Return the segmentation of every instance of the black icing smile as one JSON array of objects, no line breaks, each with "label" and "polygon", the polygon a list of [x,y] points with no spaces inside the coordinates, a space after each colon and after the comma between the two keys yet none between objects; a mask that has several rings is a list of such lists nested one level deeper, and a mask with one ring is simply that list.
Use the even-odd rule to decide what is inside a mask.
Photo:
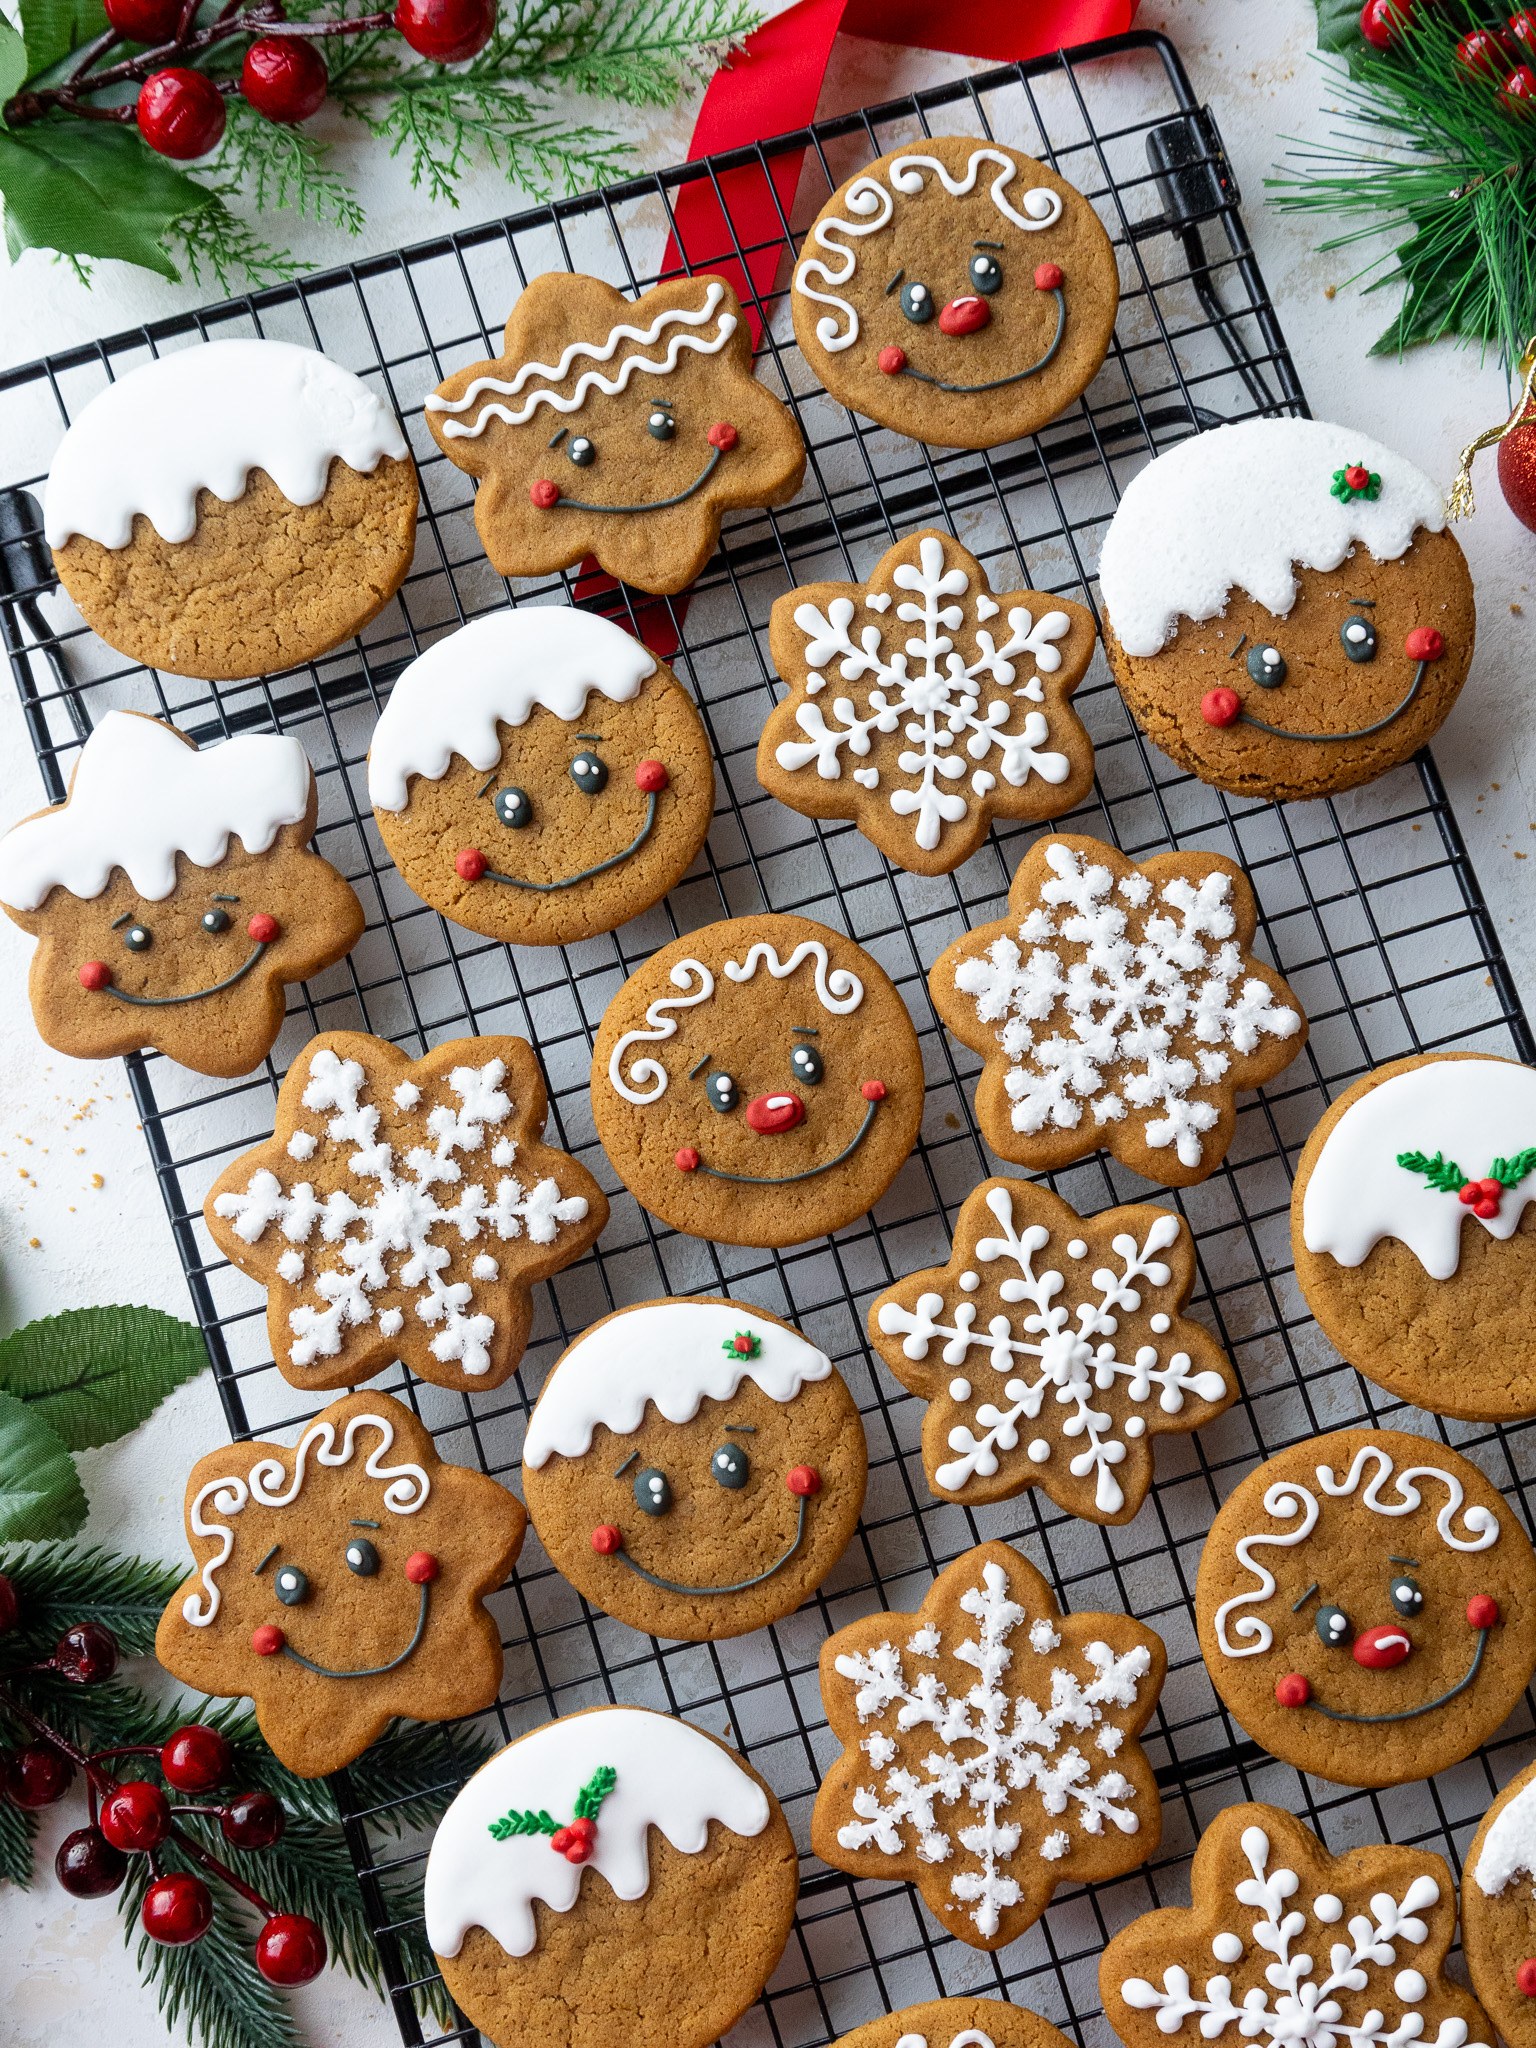
[{"label": "black icing smile", "polygon": [[696,478],[680,492],[661,500],[619,505],[595,504],[562,494],[548,510],[558,510],[563,508],[580,509],[607,514],[628,514],[669,508],[685,501],[704,485],[725,452],[712,445],[707,462]]},{"label": "black icing smile", "polygon": [[657,814],[658,792],[652,791],[647,794],[647,809],[645,819],[638,833],[628,846],[605,860],[565,878],[551,882],[538,882],[504,874],[487,868],[481,879],[512,887],[542,893],[554,893],[569,888],[621,865],[636,853],[650,834]]},{"label": "black icing smile", "polygon": [[637,1565],[624,1548],[612,1554],[638,1576],[659,1589],[695,1595],[724,1595],[748,1589],[764,1582],[776,1574],[797,1551],[803,1539],[809,1501],[809,1497],[803,1494],[799,1497],[799,1509],[796,1532],[788,1546],[766,1570],[749,1579],[729,1585],[696,1586],[659,1577]]},{"label": "black icing smile", "polygon": [[1293,732],[1261,721],[1242,710],[1236,722],[1250,726],[1276,737],[1305,742],[1332,742],[1352,740],[1372,735],[1392,724],[1413,704],[1420,690],[1428,663],[1421,659],[1417,665],[1415,677],[1407,693],[1393,710],[1384,717],[1367,726],[1339,732],[1321,733]]},{"label": "black icing smile", "polygon": [[238,983],[258,962],[273,941],[257,941],[248,957],[239,968],[220,982],[186,994],[163,996],[147,996],[128,993],[110,982],[97,992],[109,994],[121,1002],[132,1005],[154,1007],[174,1005],[194,1001],[224,991]]},{"label": "black icing smile", "polygon": [[1362,1725],[1380,1725],[1414,1719],[1438,1708],[1456,1697],[1470,1686],[1478,1675],[1490,1629],[1482,1628],[1478,1630],[1478,1640],[1471,1663],[1461,1680],[1437,1697],[1422,1704],[1391,1713],[1375,1714],[1357,1714],[1347,1713],[1324,1706],[1314,1698],[1303,1703],[1331,1720]]},{"label": "black icing smile", "polygon": [[394,1658],[382,1666],[353,1669],[333,1669],[313,1662],[284,1641],[282,1653],[306,1669],[320,1676],[337,1679],[359,1678],[382,1675],[396,1668],[410,1657],[419,1646],[428,1623],[430,1604],[430,1581],[421,1584],[419,1613],[415,1630],[405,1649]]},{"label": "black icing smile", "polygon": [[776,1177],[754,1176],[730,1172],[710,1166],[700,1156],[695,1171],[708,1174],[728,1182],[759,1186],[780,1186],[808,1180],[846,1161],[867,1136],[880,1106],[881,1097],[868,1102],[864,1118],[858,1131],[850,1142],[835,1158],[797,1173]]},{"label": "black icing smile", "polygon": [[945,381],[914,368],[910,362],[905,363],[898,374],[914,378],[942,392],[963,394],[988,392],[1009,386],[1036,374],[1048,366],[1058,351],[1064,335],[1066,312],[1063,288],[1055,287],[1051,293],[1056,302],[1057,316],[1054,335],[1044,353],[1030,366],[1008,376],[976,384],[966,384]]}]

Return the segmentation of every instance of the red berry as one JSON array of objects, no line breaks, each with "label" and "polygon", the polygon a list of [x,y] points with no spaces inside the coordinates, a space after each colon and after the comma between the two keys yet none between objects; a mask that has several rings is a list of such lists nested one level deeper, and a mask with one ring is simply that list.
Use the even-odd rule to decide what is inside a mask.
[{"label": "red berry", "polygon": [[534,482],[530,489],[529,495],[532,503],[537,509],[550,509],[558,503],[560,496],[559,487],[547,479],[541,479]]},{"label": "red berry", "polygon": [[1236,720],[1241,710],[1241,701],[1236,690],[1223,686],[1208,691],[1201,699],[1200,708],[1202,717],[1207,724],[1219,728],[1227,727]]},{"label": "red berry", "polygon": [[179,23],[184,0],[104,0],[104,11],[109,23],[120,35],[147,46],[154,46],[173,39]]},{"label": "red berry", "polygon": [[145,141],[157,152],[180,162],[206,155],[221,140],[226,122],[225,104],[215,84],[203,73],[184,67],[172,67],[152,74],[140,88],[136,109],[137,122]]},{"label": "red berry", "polygon": [[905,352],[899,346],[891,345],[880,349],[877,358],[877,366],[881,373],[890,376],[898,375],[906,368],[907,360]]},{"label": "red berry", "polygon": [[1366,0],[1360,15],[1360,29],[1365,41],[1377,50],[1387,50],[1395,45],[1410,17],[1410,0]]},{"label": "red berry", "polygon": [[20,1614],[20,1600],[14,1582],[4,1574],[0,1574],[0,1634],[15,1626]]},{"label": "red berry", "polygon": [[1528,8],[1512,14],[1508,19],[1508,37],[1501,37],[1509,48],[1511,38],[1527,55],[1536,54],[1536,10]]},{"label": "red berry", "polygon": [[593,1852],[593,1843],[578,1839],[571,1839],[564,1851],[565,1858],[571,1865],[579,1865],[589,1860]]},{"label": "red berry", "polygon": [[884,1082],[877,1080],[870,1080],[861,1083],[861,1094],[864,1099],[871,1102],[876,1102],[884,1100],[887,1092]]},{"label": "red berry", "polygon": [[1458,1192],[1458,1200],[1466,1206],[1473,1206],[1480,1198],[1480,1192],[1479,1183],[1469,1181],[1462,1184]]},{"label": "red berry", "polygon": [[477,881],[486,871],[488,864],[486,857],[480,849],[471,847],[462,850],[455,856],[455,869],[460,878],[469,882]]},{"label": "red berry", "polygon": [[564,1855],[573,1840],[571,1829],[567,1826],[561,1826],[550,1838],[550,1846],[555,1853]]},{"label": "red berry", "polygon": [[1051,262],[1044,262],[1037,267],[1034,274],[1034,281],[1036,288],[1042,291],[1052,291],[1062,287],[1064,273],[1059,265]]},{"label": "red berry", "polygon": [[570,1823],[568,1832],[573,1839],[590,1843],[595,1840],[597,1829],[596,1822],[589,1817],[579,1817]]},{"label": "red berry", "polygon": [[787,1488],[794,1495],[801,1497],[813,1496],[820,1491],[822,1482],[816,1469],[807,1465],[800,1465],[791,1469],[786,1477]]},{"label": "red berry", "polygon": [[[1444,639],[1438,630],[1428,627],[1418,627],[1408,632],[1405,642],[1405,650],[1410,659],[1431,661],[1439,659],[1444,651]],[[1536,77],[1532,84],[1536,87]]]},{"label": "red berry", "polygon": [[187,1946],[201,1938],[207,1931],[213,1916],[212,1898],[207,1886],[196,1876],[183,1872],[174,1872],[154,1880],[145,1893],[140,1916],[144,1930],[152,1939],[166,1946]]},{"label": "red berry", "polygon": [[1495,1599],[1485,1594],[1477,1594],[1467,1603],[1467,1619],[1471,1626],[1479,1630],[1494,1627],[1499,1621],[1499,1608]]},{"label": "red berry", "polygon": [[727,422],[713,424],[709,429],[706,437],[709,444],[722,453],[730,451],[736,445],[738,437],[737,431],[733,424]]},{"label": "red berry", "polygon": [[1275,1685],[1275,1698],[1282,1707],[1297,1708],[1304,1706],[1311,1698],[1311,1689],[1308,1681],[1303,1674],[1291,1673],[1282,1676]]},{"label": "red berry", "polygon": [[92,960],[83,964],[78,971],[78,976],[81,986],[92,992],[97,992],[110,986],[112,979],[112,970],[106,963]]},{"label": "red berry", "polygon": [[686,1146],[677,1150],[674,1155],[674,1165],[683,1172],[692,1172],[697,1170],[700,1164],[700,1156],[694,1148]]},{"label": "red berry", "polygon": [[652,794],[664,790],[669,784],[669,772],[661,762],[647,759],[636,767],[634,779],[637,786],[643,793]]},{"label": "red berry", "polygon": [[117,1668],[119,1654],[117,1641],[108,1629],[98,1624],[85,1623],[73,1626],[59,1639],[53,1654],[53,1663],[58,1675],[72,1683],[87,1685],[109,1679]]},{"label": "red berry", "polygon": [[1520,64],[1504,80],[1496,100],[1508,111],[1529,111],[1531,102],[1536,102],[1536,71],[1528,64]]},{"label": "red berry", "polygon": [[1481,1193],[1485,1198],[1497,1201],[1501,1199],[1504,1192],[1503,1184],[1495,1179],[1485,1178],[1477,1184]]},{"label": "red berry", "polygon": [[199,1794],[213,1789],[230,1775],[232,1753],[227,1739],[215,1728],[193,1723],[176,1731],[162,1747],[160,1755],[161,1768],[168,1783],[176,1790],[191,1794]]},{"label": "red berry", "polygon": [[591,1545],[595,1553],[602,1556],[611,1556],[622,1548],[622,1535],[618,1528],[612,1525],[599,1525],[592,1530]]},{"label": "red berry", "polygon": [[1536,1959],[1526,1959],[1518,1965],[1515,1974],[1516,1987],[1525,1996],[1529,1998],[1536,1997]]},{"label": "red berry", "polygon": [[263,1850],[272,1846],[282,1837],[286,1826],[286,1812],[275,1796],[265,1791],[246,1791],[238,1794],[223,1807],[219,1815],[221,1829],[225,1838],[232,1846],[246,1850]]},{"label": "red berry", "polygon": [[66,1756],[45,1742],[36,1742],[23,1748],[11,1757],[6,1770],[4,1788],[12,1803],[26,1810],[36,1810],[57,1802],[68,1789],[74,1774],[74,1766]]},{"label": "red berry", "polygon": [[274,1914],[267,1920],[256,1942],[255,1958],[258,1969],[267,1981],[286,1988],[311,1982],[326,1965],[327,1951],[323,1934],[313,1921],[301,1914]]},{"label": "red berry", "polygon": [[273,123],[295,124],[310,118],[322,105],[328,93],[328,71],[316,44],[304,36],[265,36],[249,46],[241,69],[241,91],[248,102]]},{"label": "red berry", "polygon": [[1456,47],[1457,62],[1469,72],[1491,78],[1502,77],[1513,51],[1510,39],[1502,30],[1480,27],[1471,31],[1459,40]]},{"label": "red berry", "polygon": [[128,1781],[109,1793],[100,1806],[101,1831],[112,1846],[126,1852],[146,1852],[159,1846],[165,1839],[171,1824],[171,1813],[168,1801],[160,1787],[147,1781]]},{"label": "red berry", "polygon": [[393,22],[408,44],[420,54],[440,64],[456,63],[472,57],[488,42],[495,27],[496,11],[495,0],[399,0]]},{"label": "red berry", "polygon": [[286,1638],[283,1630],[275,1624],[261,1624],[252,1632],[251,1647],[257,1655],[265,1657],[278,1654],[285,1646]]},{"label": "red berry", "polygon": [[422,1585],[432,1582],[439,1576],[439,1561],[430,1553],[418,1550],[407,1558],[404,1568],[405,1577],[412,1585]]},{"label": "red berry", "polygon": [[250,918],[247,928],[248,935],[253,942],[268,945],[274,942],[280,934],[280,927],[276,918],[265,912],[258,912]]},{"label": "red berry", "polygon": [[1344,479],[1349,488],[1356,491],[1365,491],[1370,485],[1370,472],[1362,465],[1350,465],[1345,468]]},{"label": "red berry", "polygon": [[734,1350],[737,1355],[749,1357],[751,1354],[753,1341],[750,1335],[746,1333],[738,1333],[732,1341]]},{"label": "red berry", "polygon": [[73,1896],[84,1898],[103,1897],[119,1888],[128,1870],[127,1857],[109,1843],[97,1827],[85,1827],[70,1833],[60,1846],[55,1859],[55,1873],[62,1887]]},{"label": "red berry", "polygon": [[1484,1197],[1479,1197],[1472,1206],[1474,1215],[1484,1220],[1490,1220],[1498,1215],[1500,1205],[1497,1200]]}]

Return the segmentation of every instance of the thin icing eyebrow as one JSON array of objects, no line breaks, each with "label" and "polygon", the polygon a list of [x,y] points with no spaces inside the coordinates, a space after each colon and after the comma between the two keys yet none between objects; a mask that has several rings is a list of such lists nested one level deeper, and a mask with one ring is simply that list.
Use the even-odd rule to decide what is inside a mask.
[{"label": "thin icing eyebrow", "polygon": [[1248,637],[1245,633],[1231,651],[1228,658],[1233,660],[1241,650],[1243,646],[1247,643]]},{"label": "thin icing eyebrow", "polygon": [[1291,1612],[1296,1613],[1320,1589],[1320,1582],[1314,1582],[1293,1605]]},{"label": "thin icing eyebrow", "polygon": [[132,916],[132,912],[126,911],[117,918],[113,920],[110,928],[115,929],[131,920]]},{"label": "thin icing eyebrow", "polygon": [[973,247],[979,249],[994,249],[1001,250],[1006,246],[998,241],[984,240],[978,240],[973,243]]},{"label": "thin icing eyebrow", "polygon": [[615,1478],[620,1477],[639,1456],[637,1449],[616,1469],[613,1475]]},{"label": "thin icing eyebrow", "polygon": [[224,902],[233,903],[238,903],[241,899],[236,895],[226,895],[214,894],[211,899],[213,902],[220,903]]},{"label": "thin icing eyebrow", "polygon": [[552,449],[562,440],[568,431],[568,428],[562,426],[546,445]]},{"label": "thin icing eyebrow", "polygon": [[253,1570],[253,1576],[260,1575],[281,1547],[279,1543],[274,1543],[269,1550]]},{"label": "thin icing eyebrow", "polygon": [[1388,1561],[1392,1563],[1417,1568],[1419,1564],[1418,1560],[1388,1554]]},{"label": "thin icing eyebrow", "polygon": [[895,290],[905,276],[905,271],[902,267],[893,276],[885,288],[885,295],[889,296],[891,292]]},{"label": "thin icing eyebrow", "polygon": [[736,1431],[742,1433],[757,1433],[757,1425],[744,1425],[727,1422],[722,1426],[729,1431]]},{"label": "thin icing eyebrow", "polygon": [[819,1029],[812,1027],[806,1027],[796,1026],[791,1028],[792,1033],[813,1036],[819,1036]]},{"label": "thin icing eyebrow", "polygon": [[349,1522],[349,1526],[373,1529],[377,1530],[381,1526],[377,1521],[362,1519],[354,1519]]},{"label": "thin icing eyebrow", "polygon": [[693,1078],[711,1063],[713,1057],[712,1053],[706,1053],[693,1069],[689,1070],[687,1078]]},{"label": "thin icing eyebrow", "polygon": [[1353,606],[1365,609],[1376,609],[1376,601],[1360,599],[1356,597],[1347,597],[1346,602]]},{"label": "thin icing eyebrow", "polygon": [[483,797],[498,780],[499,770],[492,773],[476,793],[477,797]]},{"label": "thin icing eyebrow", "polygon": [[598,744],[603,743],[603,736],[589,733],[578,733],[576,736],[578,740],[586,741]]}]

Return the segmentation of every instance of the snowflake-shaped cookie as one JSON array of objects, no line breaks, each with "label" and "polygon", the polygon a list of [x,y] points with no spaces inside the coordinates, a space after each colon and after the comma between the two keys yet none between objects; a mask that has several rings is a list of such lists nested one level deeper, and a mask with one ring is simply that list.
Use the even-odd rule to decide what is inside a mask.
[{"label": "snowflake-shaped cookie", "polygon": [[1494,2031],[1475,2000],[1443,1976],[1443,1964],[1456,1922],[1456,1896],[1450,1872],[1440,1857],[1418,1849],[1372,1845],[1332,1858],[1309,1828],[1282,1810],[1255,1803],[1227,1808],[1203,1833],[1192,1866],[1192,1908],[1160,1910],[1140,1918],[1109,1942],[1100,1963],[1100,1986],[1106,2015],[1128,2048],[1159,2048],[1167,2038],[1188,2044],[1261,2042],[1267,2048],[1455,2048],[1493,2043]]},{"label": "snowflake-shaped cookie", "polygon": [[1054,1170],[1100,1147],[1149,1178],[1177,1186],[1202,1181],[1222,1162],[1235,1128],[1234,1092],[1266,1082],[1293,1060],[1306,1041],[1307,1025],[1283,979],[1249,952],[1257,923],[1253,892],[1238,865],[1213,853],[1167,853],[1137,865],[1111,846],[1088,837],[1056,835],[1035,843],[1014,875],[1007,916],[974,930],[942,953],[928,977],[935,1008],[954,1035],[986,1057],[975,1100],[981,1131],[997,1154],[1036,1171]]},{"label": "snowflake-shaped cookie", "polygon": [[770,622],[770,653],[791,694],[768,718],[758,749],[758,780],[780,801],[807,816],[849,818],[893,863],[933,876],[955,869],[977,849],[994,816],[1033,821],[1059,816],[1083,800],[1092,784],[1094,750],[1069,701],[1092,657],[1097,631],[1086,608],[1025,589],[994,595],[981,564],[950,535],[932,530],[910,536],[885,554],[867,583],[824,582],[801,587],[776,601]]},{"label": "snowflake-shaped cookie", "polygon": [[929,1403],[923,1430],[924,1465],[934,1493],[974,1506],[1000,1501],[1036,1484],[1067,1511],[1101,1523],[1127,1523],[1141,1508],[1152,1474],[1152,1436],[1196,1429],[1230,1406],[1238,1386],[1221,1346],[1202,1326],[1179,1315],[1193,1285],[1195,1261],[1190,1231],[1176,1214],[1146,1205],[1117,1208],[1086,1220],[1049,1190],[1030,1182],[994,1178],[973,1191],[961,1208],[949,1264],[911,1275],[878,1297],[869,1312],[870,1340],[901,1383]]},{"label": "snowflake-shaped cookie", "polygon": [[522,1355],[531,1318],[530,1286],[579,1258],[603,1230],[609,1207],[592,1176],[566,1154],[540,1142],[548,1103],[535,1058],[525,1041],[509,1037],[456,1039],[416,1061],[382,1039],[359,1033],[328,1033],[313,1039],[282,1081],[273,1136],[226,1168],[206,1199],[204,1214],[215,1243],[234,1263],[268,1288],[268,1331],[276,1363],[293,1385],[327,1389],[366,1380],[395,1358],[426,1379],[454,1389],[494,1388],[509,1375]]},{"label": "snowflake-shaped cookie", "polygon": [[830,1724],[845,1751],[825,1774],[812,1817],[812,1845],[821,1859],[853,1875],[910,1880],[947,1930],[976,1948],[1002,1948],[1036,1920],[1061,1882],[1116,1878],[1156,1853],[1160,1837],[1160,1794],[1137,1737],[1156,1705],[1167,1664],[1158,1635],[1122,1614],[1063,1615],[1042,1575],[1010,1546],[994,1541],[973,1549],[940,1574],[917,1614],[878,1613],[837,1632],[821,1649],[820,1684]]}]

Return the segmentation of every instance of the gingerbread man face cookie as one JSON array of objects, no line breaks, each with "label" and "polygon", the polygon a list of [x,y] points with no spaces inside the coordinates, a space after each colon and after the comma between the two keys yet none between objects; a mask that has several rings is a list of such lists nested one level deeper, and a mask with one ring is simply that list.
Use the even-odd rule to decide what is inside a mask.
[{"label": "gingerbread man face cookie", "polygon": [[475,519],[487,556],[503,576],[540,576],[572,565],[591,553],[612,576],[654,594],[673,593],[695,580],[714,550],[725,510],[788,503],[805,470],[805,446],[794,418],[753,376],[751,340],[739,302],[724,280],[709,275],[673,280],[632,301],[596,277],[558,273],[533,279],[507,321],[502,356],[455,372],[426,402],[426,423],[449,459],[479,481]]},{"label": "gingerbread man face cookie", "polygon": [[1479,1828],[1464,1862],[1461,1901],[1462,1944],[1475,1991],[1510,2048],[1532,2048],[1536,2041],[1536,1763],[1519,1773],[1494,1800]]},{"label": "gingerbread man face cookie", "polygon": [[881,2017],[841,2038],[835,2048],[1065,2048],[1065,2038],[1058,2029],[1028,2009],[1002,2000],[965,1997],[936,2000]]},{"label": "gingerbread man face cookie", "polygon": [[309,850],[319,798],[301,742],[277,735],[244,735],[201,751],[168,724],[132,713],[110,710],[95,728],[78,757],[66,802],[25,819],[0,840],[0,903],[14,922],[39,939],[28,981],[37,1028],[47,1044],[76,1057],[97,1059],[154,1047],[199,1073],[231,1078],[252,1071],[270,1050],[283,1025],[286,988],[346,955],[363,932],[364,914],[355,893],[330,864]]},{"label": "gingerbread man face cookie", "polygon": [[618,1312],[593,1325],[558,1361],[531,1419],[523,1459],[525,1497],[545,1550],[567,1579],[604,1611],[652,1635],[683,1640],[720,1640],[770,1624],[796,1608],[826,1577],[854,1532],[864,1495],[867,1462],[863,1427],[847,1387],[829,1359],[788,1324],[757,1309],[715,1299],[665,1299]]},{"label": "gingerbread man face cookie", "polygon": [[369,753],[369,793],[385,844],[405,880],[443,915],[486,936],[518,944],[562,944],[612,929],[666,895],[696,857],[708,832],[714,801],[713,759],[704,727],[686,691],[638,640],[604,617],[571,608],[546,606],[495,613],[438,642],[403,672],[375,729]]},{"label": "gingerbread man face cookie", "polygon": [[1091,658],[1097,634],[1089,612],[1028,590],[993,596],[981,564],[949,535],[932,530],[909,537],[887,552],[866,584],[827,582],[802,587],[775,601],[769,633],[773,659],[792,694],[768,716],[758,750],[761,786],[804,816],[850,818],[887,857],[910,871],[930,875],[950,872],[977,850],[993,816],[1034,821],[1059,815],[1083,800],[1093,781],[1093,745],[1068,703]]},{"label": "gingerbread man face cookie", "polygon": [[339,1399],[304,1429],[295,1448],[259,1441],[228,1445],[199,1460],[187,1481],[186,1528],[196,1568],[169,1603],[156,1634],[156,1658],[175,1678],[215,1697],[251,1696],[263,1736],[288,1768],[305,1777],[327,1774],[356,1758],[397,1714],[431,1722],[478,1711],[494,1701],[502,1674],[501,1637],[482,1600],[503,1582],[521,1547],[527,1517],[514,1497],[485,1475],[440,1461],[429,1434],[401,1403],[375,1392]]},{"label": "gingerbread man face cookie", "polygon": [[1150,739],[1182,766],[1221,790],[1279,800],[1316,798],[1360,785],[1408,759],[1443,723],[1465,680],[1474,647],[1475,607],[1470,574],[1432,479],[1391,450],[1351,429],[1306,419],[1258,419],[1197,434],[1158,457],[1132,480],[1105,535],[1100,568],[1106,649],[1125,700]]},{"label": "gingerbread man face cookie", "polygon": [[1504,1721],[1536,1668],[1536,1557],[1512,1507],[1475,1466],[1445,1446],[1393,1431],[1347,1430],[1306,1441],[1268,1461],[1239,1485],[1218,1513],[1202,1550],[1196,1601],[1201,1650],[1214,1685],[1231,1714],[1277,1758],[1335,1783],[1375,1788],[1429,1777],[1471,1753]]},{"label": "gingerbread man face cookie", "polygon": [[1115,252],[1089,201],[1055,173],[1020,152],[968,138],[941,136],[884,155],[832,194],[813,224],[796,270],[791,301],[796,337],[810,367],[835,399],[878,422],[930,445],[980,450],[1032,433],[1069,405],[1090,384],[1105,356],[1119,302]]},{"label": "gingerbread man face cookie", "polygon": [[637,969],[609,1004],[595,1040],[591,1092],[596,1129],[612,1164],[641,1204],[673,1226],[716,1242],[766,1247],[794,1244],[843,1226],[879,1200],[909,1154],[920,1124],[924,1084],[920,1048],[904,1003],[881,967],[855,943],[804,917],[760,915],[713,924],[665,946]]}]

